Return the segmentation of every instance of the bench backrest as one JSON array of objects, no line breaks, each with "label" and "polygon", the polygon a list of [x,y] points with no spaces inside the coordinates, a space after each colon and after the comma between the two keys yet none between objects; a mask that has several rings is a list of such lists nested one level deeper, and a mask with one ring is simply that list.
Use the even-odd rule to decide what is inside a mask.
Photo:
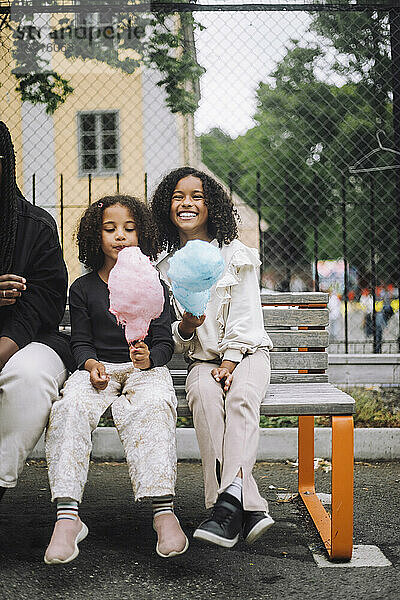
[{"label": "bench backrest", "polygon": [[[271,383],[323,383],[328,381],[327,369],[328,365],[328,333],[325,329],[329,323],[328,294],[316,292],[292,293],[261,294],[265,327],[274,345],[274,349],[271,353]],[[187,365],[181,355],[174,355],[168,366],[173,372],[186,370]]]},{"label": "bench backrest", "polygon": [[[328,345],[328,333],[325,329],[329,323],[329,312],[327,306],[328,294],[318,292],[284,293],[261,294],[265,327],[274,345],[274,349],[271,353],[271,383],[323,383],[328,381],[327,369],[328,365],[327,349]],[[174,355],[168,366],[178,376],[178,370],[183,376],[187,366],[182,355]],[[67,308],[60,329],[70,329],[69,312]]]},{"label": "bench backrest", "polygon": [[329,323],[328,294],[317,292],[289,293],[265,294],[261,295],[264,317],[264,325],[274,345],[274,350],[271,354],[271,383],[320,383],[327,382],[328,355],[327,351],[329,336],[326,328]]}]

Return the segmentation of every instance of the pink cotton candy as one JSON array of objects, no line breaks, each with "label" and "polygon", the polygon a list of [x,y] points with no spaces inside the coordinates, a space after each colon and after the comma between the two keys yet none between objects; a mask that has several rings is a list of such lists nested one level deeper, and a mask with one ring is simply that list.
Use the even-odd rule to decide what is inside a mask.
[{"label": "pink cotton candy", "polygon": [[125,325],[125,337],[129,343],[144,339],[147,334],[151,320],[159,317],[163,309],[164,303],[163,289],[156,269],[152,266],[148,257],[144,255],[138,247],[127,247],[119,252],[117,262],[109,274],[108,285],[110,296],[110,312],[116,316],[118,323]]}]

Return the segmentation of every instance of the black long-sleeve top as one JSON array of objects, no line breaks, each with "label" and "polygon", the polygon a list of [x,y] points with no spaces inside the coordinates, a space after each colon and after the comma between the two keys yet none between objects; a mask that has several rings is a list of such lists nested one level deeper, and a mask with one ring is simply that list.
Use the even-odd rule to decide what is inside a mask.
[{"label": "black long-sleeve top", "polygon": [[0,335],[12,339],[21,349],[31,342],[39,342],[47,345],[56,351],[70,370],[74,368],[68,337],[57,330],[65,310],[67,290],[67,270],[63,259],[55,221],[46,211],[31,204],[22,197],[17,196],[17,222],[16,241],[12,265],[10,273],[25,277],[27,288],[13,305],[0,307]]},{"label": "black long-sleeve top", "polygon": [[[69,296],[69,301],[71,320],[71,343],[74,358],[79,368],[83,370],[85,362],[89,359],[94,359],[102,362],[119,363],[130,362],[129,348],[125,336],[123,327],[117,323],[115,316],[109,312],[109,293],[107,284],[100,278],[97,272],[92,272],[77,279],[71,286]],[[170,304],[167,286],[162,282],[164,294],[164,306],[160,317],[151,321],[147,337],[144,340],[150,351],[150,361],[152,367],[165,365],[172,356],[174,348],[171,329]]]}]

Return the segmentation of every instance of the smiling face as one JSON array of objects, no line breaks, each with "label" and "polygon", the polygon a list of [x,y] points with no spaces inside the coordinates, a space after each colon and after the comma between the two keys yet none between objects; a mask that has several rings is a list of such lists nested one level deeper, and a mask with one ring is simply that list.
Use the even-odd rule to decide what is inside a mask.
[{"label": "smiling face", "polygon": [[119,253],[123,248],[131,246],[138,246],[138,236],[133,217],[130,211],[127,207],[120,204],[115,204],[104,209],[102,217],[101,247],[105,257],[105,261],[104,266],[110,268],[115,264]]},{"label": "smiling face", "polygon": [[177,227],[182,246],[189,240],[196,239],[207,241],[211,241],[207,230],[208,216],[208,210],[204,195],[202,181],[197,177],[190,175],[179,180],[172,195],[170,213],[171,222]]}]

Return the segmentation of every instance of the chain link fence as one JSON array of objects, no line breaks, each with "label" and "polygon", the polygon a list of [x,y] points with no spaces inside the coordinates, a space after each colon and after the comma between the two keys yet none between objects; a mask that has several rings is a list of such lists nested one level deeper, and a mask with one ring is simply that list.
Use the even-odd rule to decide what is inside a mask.
[{"label": "chain link fence", "polygon": [[99,2],[9,3],[0,0],[0,115],[12,132],[16,150],[18,181],[27,198],[50,211],[58,222],[71,281],[81,273],[72,233],[84,208],[102,195],[117,192],[134,194],[147,201],[164,172],[185,163],[209,170],[228,187],[241,214],[241,237],[246,244],[259,247],[262,260],[261,285],[265,290],[327,290],[331,296],[330,352],[399,352],[400,211],[400,2],[326,2],[244,3],[203,0],[196,5],[185,3],[140,3],[133,6]]}]

